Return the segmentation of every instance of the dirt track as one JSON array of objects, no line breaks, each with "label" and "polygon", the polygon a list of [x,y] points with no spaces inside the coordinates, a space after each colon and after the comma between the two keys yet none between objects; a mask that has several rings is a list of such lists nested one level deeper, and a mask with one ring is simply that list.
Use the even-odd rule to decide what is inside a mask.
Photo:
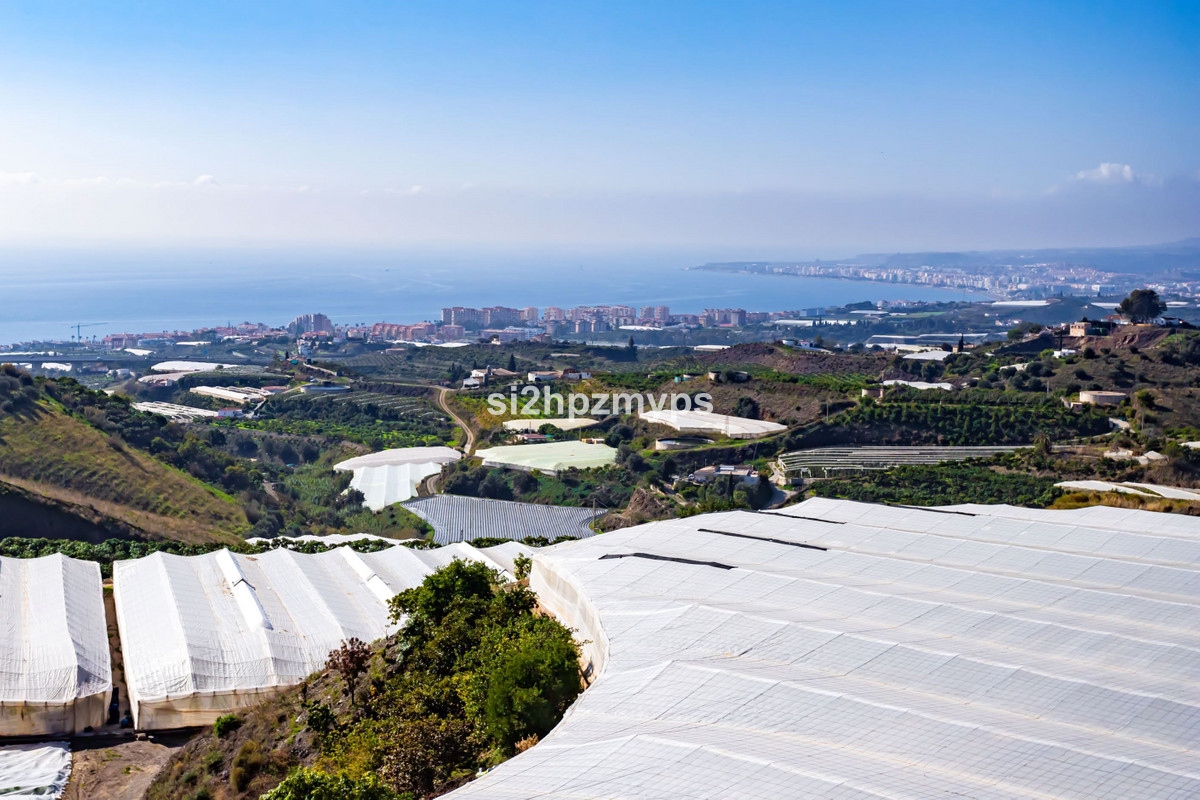
[{"label": "dirt track", "polygon": [[116,745],[101,747],[90,747],[73,744],[72,769],[69,783],[63,795],[63,800],[141,800],[154,777],[175,751],[187,741],[187,736],[159,737],[152,741],[129,740]]}]

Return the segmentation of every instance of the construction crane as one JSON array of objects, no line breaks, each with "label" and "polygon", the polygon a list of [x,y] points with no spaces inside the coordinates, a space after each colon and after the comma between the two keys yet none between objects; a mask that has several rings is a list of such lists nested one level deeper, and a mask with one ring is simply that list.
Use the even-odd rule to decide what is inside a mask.
[{"label": "construction crane", "polygon": [[81,329],[87,327],[109,324],[105,322],[98,322],[96,323],[78,323],[70,328],[76,332],[72,340],[77,343],[82,343]]}]

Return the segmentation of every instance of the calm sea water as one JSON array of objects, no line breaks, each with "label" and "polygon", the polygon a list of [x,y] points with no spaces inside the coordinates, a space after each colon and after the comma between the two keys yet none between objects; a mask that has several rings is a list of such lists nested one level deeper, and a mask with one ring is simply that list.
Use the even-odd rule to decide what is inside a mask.
[{"label": "calm sea water", "polygon": [[691,271],[687,267],[732,257],[727,253],[632,253],[414,252],[213,250],[97,251],[75,250],[0,250],[0,343],[69,339],[77,322],[88,337],[117,332],[154,332],[246,321],[282,325],[300,313],[322,312],[338,323],[409,322],[439,318],[442,306],[570,306],[591,304],[668,305],[675,313],[695,313],[709,307],[741,307],[750,310],[790,310],[860,301],[962,299],[972,296],[959,291],[868,282]]}]

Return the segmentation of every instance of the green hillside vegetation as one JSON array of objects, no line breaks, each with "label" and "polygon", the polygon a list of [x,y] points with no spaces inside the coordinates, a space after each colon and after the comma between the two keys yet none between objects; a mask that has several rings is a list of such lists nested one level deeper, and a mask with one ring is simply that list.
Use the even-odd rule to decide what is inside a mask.
[{"label": "green hillside vegetation", "polygon": [[906,466],[879,472],[870,472],[852,478],[814,481],[810,492],[817,496],[840,498],[864,502],[925,506],[967,503],[1003,503],[1033,507],[1043,507],[1052,504],[1063,492],[1054,487],[1055,478],[1037,476],[1020,472],[1004,472],[971,463],[956,463],[928,466]]},{"label": "green hillside vegetation", "polygon": [[262,536],[372,532],[396,538],[426,537],[431,531],[422,520],[395,506],[375,514],[361,507],[362,494],[348,490],[351,473],[333,471],[328,464],[352,453],[337,437],[314,439],[235,431],[212,425],[182,425],[134,409],[126,398],[92,391],[70,378],[35,379],[9,365],[0,376],[0,508],[10,512],[0,523],[0,536],[50,536],[100,542],[111,537],[190,542],[236,542],[244,535]]},{"label": "green hillside vegetation", "polygon": [[1043,433],[1056,441],[1107,434],[1111,428],[1106,411],[1092,407],[1081,411],[1070,411],[1056,398],[1039,393],[962,390],[951,392],[892,389],[881,403],[868,398],[843,412],[820,423],[796,430],[787,440],[787,450],[846,443],[865,444],[930,444],[953,445],[1028,444]]},{"label": "green hillside vegetation", "polygon": [[337,396],[290,394],[270,398],[251,420],[223,420],[215,424],[228,427],[302,436],[316,436],[362,443],[377,449],[444,444],[452,438],[453,428],[447,416],[432,404],[425,389],[374,384],[374,391],[356,391]]},{"label": "green hillside vegetation", "polygon": [[600,510],[619,507],[626,504],[638,485],[644,468],[639,460],[639,469],[626,468],[620,465],[590,469],[569,469],[555,476],[537,472],[485,468],[472,459],[463,459],[443,467],[442,490],[447,493],[485,498],[568,506],[591,506],[594,502]]},{"label": "green hillside vegetation", "polygon": [[[58,505],[66,504],[89,508],[101,525],[104,518],[118,521],[112,534],[191,541],[232,541],[249,526],[241,506],[223,491],[140,450],[120,435],[121,427],[110,419],[100,405],[81,405],[81,414],[70,413],[81,393],[94,394],[73,383],[64,392],[51,382],[39,383],[6,364],[0,382],[8,389],[0,394],[0,476],[7,476],[28,493],[42,496]],[[117,399],[117,405],[127,410],[128,404]]]},{"label": "green hillside vegetation", "polygon": [[331,655],[328,666],[300,685],[241,714],[223,717],[208,735],[202,735],[179,751],[150,785],[146,798],[255,798],[266,792],[278,799],[322,797],[412,800],[437,796],[473,778],[479,769],[493,765],[528,747],[551,730],[581,689],[578,649],[569,630],[551,618],[533,613],[537,598],[522,585],[501,586],[497,575],[482,565],[456,561],[391,600],[393,618],[407,620],[397,634],[372,647],[353,640]]}]

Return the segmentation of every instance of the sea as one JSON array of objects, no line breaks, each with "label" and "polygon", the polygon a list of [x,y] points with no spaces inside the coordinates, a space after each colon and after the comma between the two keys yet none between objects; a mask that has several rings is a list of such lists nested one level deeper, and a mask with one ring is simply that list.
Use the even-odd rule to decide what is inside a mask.
[{"label": "sea", "polygon": [[689,269],[708,262],[735,260],[728,252],[685,250],[672,251],[458,250],[413,250],[210,248],[74,248],[0,249],[0,344],[70,340],[78,323],[83,337],[183,330],[248,321],[282,326],[299,314],[320,312],[339,324],[404,323],[440,319],[440,309],[449,306],[571,307],[581,305],[668,306],[673,313],[697,313],[706,308],[736,307],[754,311],[797,310],[863,301],[984,299],[962,291],[913,285],[787,276],[770,276]]}]

